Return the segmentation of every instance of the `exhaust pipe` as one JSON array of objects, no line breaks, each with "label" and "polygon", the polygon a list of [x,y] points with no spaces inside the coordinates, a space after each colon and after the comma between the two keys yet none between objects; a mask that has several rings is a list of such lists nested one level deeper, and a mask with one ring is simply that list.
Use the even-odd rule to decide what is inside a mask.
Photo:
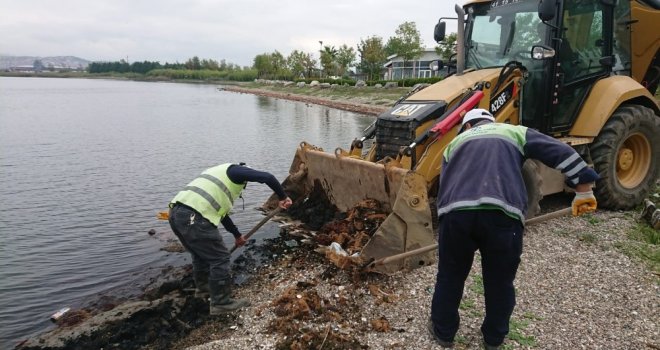
[{"label": "exhaust pipe", "polygon": [[455,6],[455,11],[457,14],[458,19],[457,38],[457,70],[455,74],[458,76],[462,75],[465,68],[465,12],[462,7],[457,4]]}]

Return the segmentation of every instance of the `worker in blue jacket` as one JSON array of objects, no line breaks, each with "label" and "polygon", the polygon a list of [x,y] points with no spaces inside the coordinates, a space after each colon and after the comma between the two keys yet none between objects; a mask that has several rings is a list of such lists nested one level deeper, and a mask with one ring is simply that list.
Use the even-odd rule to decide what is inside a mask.
[{"label": "worker in blue jacket", "polygon": [[452,347],[454,338],[459,326],[459,304],[463,295],[464,284],[473,263],[474,253],[478,248],[481,255],[486,311],[481,328],[485,349],[498,349],[509,331],[509,320],[515,305],[514,281],[522,251],[523,225],[527,209],[527,196],[522,174],[523,162],[529,158],[539,160],[548,166],[562,172],[566,178],[566,183],[576,191],[572,206],[574,216],[597,209],[597,203],[592,191],[592,185],[600,176],[589,167],[574,149],[558,140],[526,127],[494,122],[493,114],[483,109],[475,109],[467,112],[462,121],[461,131],[448,145],[444,151],[437,203],[439,222],[439,253],[438,270],[429,323],[429,329],[437,343],[445,347]]},{"label": "worker in blue jacket", "polygon": [[241,164],[226,163],[207,169],[190,183],[171,200],[170,205],[169,222],[172,230],[192,257],[193,277],[196,287],[195,295],[199,297],[210,296],[210,315],[217,315],[229,312],[250,305],[246,299],[231,299],[232,281],[230,270],[230,254],[218,230],[219,223],[235,237],[235,246],[242,246],[247,242],[228,215],[236,199],[240,197],[243,190],[248,182],[266,183],[279,197],[279,206],[285,210],[293,203],[275,177],[269,173],[255,170]]}]

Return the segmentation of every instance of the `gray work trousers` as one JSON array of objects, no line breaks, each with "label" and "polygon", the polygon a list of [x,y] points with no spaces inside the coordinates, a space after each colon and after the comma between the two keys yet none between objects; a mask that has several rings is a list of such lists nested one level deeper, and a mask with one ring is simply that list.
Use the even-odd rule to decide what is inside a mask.
[{"label": "gray work trousers", "polygon": [[171,228],[182,244],[192,256],[192,263],[195,275],[201,275],[208,274],[209,278],[209,282],[215,282],[219,284],[230,284],[231,275],[230,272],[230,253],[225,245],[217,227],[201,216],[200,214],[188,207],[180,204],[175,204],[170,210],[169,221]]}]

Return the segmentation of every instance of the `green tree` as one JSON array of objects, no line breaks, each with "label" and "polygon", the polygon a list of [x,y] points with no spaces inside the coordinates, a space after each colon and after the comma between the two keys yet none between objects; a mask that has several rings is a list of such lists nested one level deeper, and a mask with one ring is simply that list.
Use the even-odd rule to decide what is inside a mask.
[{"label": "green tree", "polygon": [[317,66],[317,60],[313,58],[312,54],[310,53],[306,53],[305,56],[305,60],[304,58],[303,64],[305,68],[306,73],[306,77],[311,77]]},{"label": "green tree", "polygon": [[436,46],[435,49],[436,53],[444,60],[448,60],[452,55],[456,53],[456,45],[457,33],[451,33],[445,37],[445,39]]},{"label": "green tree", "polygon": [[335,73],[336,59],[338,51],[332,46],[324,46],[320,53],[320,57],[321,65],[326,75],[335,75],[332,73]]},{"label": "green tree", "polygon": [[348,47],[345,43],[337,50],[336,61],[338,69],[338,75],[343,76],[345,75],[349,67],[354,66],[356,59],[356,52],[352,47]]},{"label": "green tree", "polygon": [[253,68],[256,69],[259,78],[270,79],[274,79],[289,78],[290,73],[287,67],[287,62],[283,55],[280,52],[276,51],[272,53],[266,53],[258,55],[254,58]]},{"label": "green tree", "polygon": [[270,58],[270,54],[266,53],[255,56],[254,61],[253,68],[256,69],[258,78],[266,78],[273,74],[274,70]]},{"label": "green tree", "polygon": [[274,76],[270,77],[273,78],[280,79],[290,77],[290,73],[287,67],[287,62],[285,58],[281,53],[276,50],[275,52],[270,55],[271,62],[274,72]]},{"label": "green tree", "polygon": [[383,44],[382,38],[375,35],[366,39],[361,39],[361,41],[358,45],[358,50],[360,58],[359,68],[368,75],[368,80],[374,80],[378,79],[383,68],[383,65],[386,60],[386,55]]},{"label": "green tree", "polygon": [[200,60],[198,56],[194,56],[186,61],[186,63],[184,64],[187,69],[194,70],[200,70],[202,67]]},{"label": "green tree", "polygon": [[306,61],[309,56],[301,51],[295,50],[290,53],[287,59],[287,65],[292,74],[294,78],[299,78],[302,76],[304,76],[307,71]]},{"label": "green tree", "polygon": [[[403,61],[404,68],[403,75],[405,78],[405,68],[408,62],[412,61],[422,55],[424,49],[420,34],[416,27],[415,22],[405,22],[396,29],[394,37],[390,37],[386,45],[386,53],[399,55]],[[412,75],[414,75],[414,66],[413,68]]]},{"label": "green tree", "polygon": [[212,70],[220,70],[218,62],[212,59],[202,59],[200,65],[201,63],[201,69]]}]

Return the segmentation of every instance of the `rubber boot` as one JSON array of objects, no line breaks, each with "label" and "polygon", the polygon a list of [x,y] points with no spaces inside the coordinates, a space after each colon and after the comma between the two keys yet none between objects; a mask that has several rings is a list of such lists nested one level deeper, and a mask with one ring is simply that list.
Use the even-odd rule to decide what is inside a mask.
[{"label": "rubber boot", "polygon": [[246,307],[250,305],[249,301],[245,299],[232,299],[231,297],[232,289],[230,280],[221,280],[219,281],[209,280],[210,296],[210,307],[209,311],[210,315],[220,315],[235,311],[243,307]]},{"label": "rubber boot", "polygon": [[208,276],[209,271],[203,271],[199,272],[194,272],[193,277],[196,287],[194,296],[197,298],[209,298],[210,294]]}]

